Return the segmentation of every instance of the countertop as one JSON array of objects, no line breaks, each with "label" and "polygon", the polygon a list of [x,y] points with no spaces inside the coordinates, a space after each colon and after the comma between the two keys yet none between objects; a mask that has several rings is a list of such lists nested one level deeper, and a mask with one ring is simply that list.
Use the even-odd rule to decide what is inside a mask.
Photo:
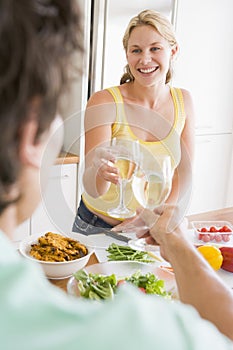
[{"label": "countertop", "polygon": [[62,151],[57,158],[55,162],[55,165],[64,164],[78,164],[79,162],[79,156],[72,153],[67,152],[63,151]]},{"label": "countertop", "polygon": [[188,216],[189,222],[194,221],[228,221],[232,223],[233,225],[233,207],[227,207],[229,208],[224,208],[219,210],[211,211]]},{"label": "countertop", "polygon": [[[188,216],[187,218],[189,222],[194,221],[206,221],[210,220],[217,221],[221,220],[224,221],[228,221],[232,223],[233,225],[233,207],[228,207],[230,208],[226,208],[218,210],[200,213],[198,214]],[[69,279],[70,278],[65,278],[67,279],[55,280],[50,280],[52,284],[53,284],[59,287],[65,291],[66,291],[67,283]],[[233,283],[233,274],[229,272],[222,270],[219,273],[223,279],[227,280],[231,283]],[[91,265],[99,262],[95,254],[92,254],[87,265]]]}]

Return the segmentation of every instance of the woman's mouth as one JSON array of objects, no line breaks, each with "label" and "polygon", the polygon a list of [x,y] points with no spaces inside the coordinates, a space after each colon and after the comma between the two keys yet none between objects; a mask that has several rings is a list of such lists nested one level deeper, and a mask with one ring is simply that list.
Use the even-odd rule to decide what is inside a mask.
[{"label": "woman's mouth", "polygon": [[149,74],[156,71],[158,68],[159,67],[152,67],[150,68],[140,68],[137,70],[141,73],[145,74]]}]

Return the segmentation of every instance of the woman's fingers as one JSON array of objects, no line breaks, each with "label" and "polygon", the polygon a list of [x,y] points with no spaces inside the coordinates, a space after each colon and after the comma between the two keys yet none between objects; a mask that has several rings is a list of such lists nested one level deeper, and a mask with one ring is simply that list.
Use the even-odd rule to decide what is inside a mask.
[{"label": "woman's fingers", "polygon": [[125,220],[121,223],[115,226],[114,227],[112,230],[118,232],[128,232],[133,231],[133,229],[139,225],[143,224],[143,222],[137,217],[132,217],[134,218],[127,219]]},{"label": "woman's fingers", "polygon": [[107,181],[111,182],[117,185],[119,182],[119,170],[115,166],[114,164],[115,160],[115,156],[107,149],[103,147],[100,147],[95,149],[93,160],[93,166],[96,168],[98,176],[103,178],[106,182]]},{"label": "woman's fingers", "polygon": [[120,224],[114,227],[112,230],[118,232],[136,232],[138,236],[139,235],[142,235],[149,231],[150,227],[151,227],[155,224],[159,217],[160,216],[156,215],[151,211],[147,209],[141,209],[141,208],[137,210],[137,213],[135,217],[128,219],[125,220]]},{"label": "woman's fingers", "polygon": [[101,167],[99,168],[98,173],[99,176],[104,178],[104,180],[111,182],[117,185],[119,182],[119,170],[113,165],[115,164],[110,161],[106,161],[105,159],[100,160],[102,161]]}]

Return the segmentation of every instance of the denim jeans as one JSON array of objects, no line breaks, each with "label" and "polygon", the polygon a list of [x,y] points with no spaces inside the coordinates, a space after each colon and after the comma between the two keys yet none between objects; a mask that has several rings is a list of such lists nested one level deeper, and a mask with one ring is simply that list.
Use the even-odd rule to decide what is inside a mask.
[{"label": "denim jeans", "polygon": [[100,233],[107,229],[111,229],[113,226],[109,224],[99,217],[91,212],[85,205],[83,201],[81,199],[77,213],[73,226],[72,231],[74,232],[81,233],[87,235]]}]

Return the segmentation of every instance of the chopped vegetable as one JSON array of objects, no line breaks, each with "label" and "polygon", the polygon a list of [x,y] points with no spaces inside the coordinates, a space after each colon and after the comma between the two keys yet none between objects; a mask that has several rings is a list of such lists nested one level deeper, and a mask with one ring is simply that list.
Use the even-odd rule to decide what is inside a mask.
[{"label": "chopped vegetable", "polygon": [[156,294],[161,296],[170,298],[170,293],[166,292],[164,288],[164,281],[157,278],[154,274],[149,272],[144,275],[139,271],[135,273],[130,277],[125,278],[126,281],[131,283],[138,287],[138,288],[142,288],[144,289],[146,294]]},{"label": "chopped vegetable", "polygon": [[74,274],[78,284],[78,288],[82,297],[95,300],[108,299],[113,299],[119,286],[126,283],[130,283],[138,287],[142,291],[147,294],[156,294],[167,298],[171,298],[171,294],[167,292],[164,288],[164,281],[159,279],[152,273],[148,273],[144,275],[139,271],[130,276],[123,279],[117,280],[116,274],[108,275],[108,276],[97,274],[88,273],[83,270],[80,270]]},{"label": "chopped vegetable", "polygon": [[83,270],[77,271],[79,272],[74,273],[74,276],[78,282],[78,286],[81,296],[85,297],[85,298],[97,300],[104,299],[113,299],[115,290],[117,285],[117,280],[115,274],[109,275],[110,276],[105,276],[97,274],[88,273]]},{"label": "chopped vegetable", "polygon": [[141,262],[148,263],[152,263],[155,261],[151,259],[150,260],[150,255],[146,252],[135,250],[128,246],[123,246],[113,243],[105,250],[109,253],[107,257],[109,261],[119,261],[128,260]]}]

